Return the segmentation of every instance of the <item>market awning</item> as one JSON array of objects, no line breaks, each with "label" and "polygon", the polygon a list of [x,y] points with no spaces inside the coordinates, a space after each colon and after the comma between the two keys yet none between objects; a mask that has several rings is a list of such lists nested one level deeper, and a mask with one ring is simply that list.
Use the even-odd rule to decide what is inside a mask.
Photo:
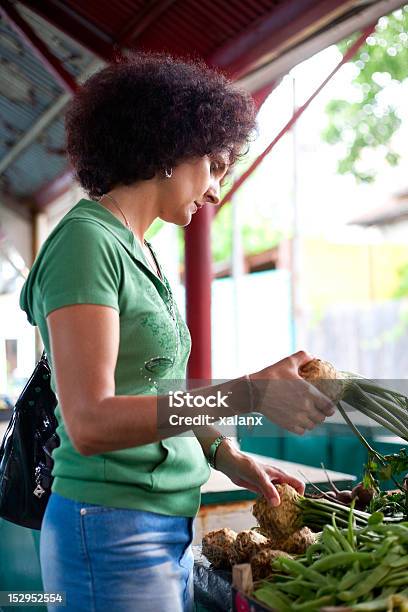
[{"label": "market awning", "polygon": [[[260,105],[275,84],[292,66],[347,35],[366,26],[402,4],[401,0],[303,0],[231,0],[227,2],[213,2],[209,0],[159,0],[148,2],[141,0],[119,0],[110,3],[93,0],[87,2],[51,0],[24,0],[12,3],[8,0],[0,0],[1,18],[0,29],[1,99],[0,192],[2,199],[22,211],[26,209],[42,209],[71,185],[71,177],[64,153],[63,112],[75,82],[80,81],[115,53],[124,53],[131,48],[163,50],[182,56],[190,55],[202,57],[210,64],[221,68],[233,78],[238,79],[252,92]],[[27,30],[31,30],[38,40],[30,39]],[[20,20],[27,25],[25,33]]]}]

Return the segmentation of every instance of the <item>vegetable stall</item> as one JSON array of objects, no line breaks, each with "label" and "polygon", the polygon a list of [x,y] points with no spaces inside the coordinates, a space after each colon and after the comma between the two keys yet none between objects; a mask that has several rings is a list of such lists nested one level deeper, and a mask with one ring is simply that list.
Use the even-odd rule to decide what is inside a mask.
[{"label": "vegetable stall", "polygon": [[[202,553],[208,561],[211,572],[220,572],[226,582],[234,576],[232,610],[261,610],[319,612],[376,612],[408,612],[408,455],[406,447],[391,455],[382,454],[365,439],[346,411],[344,404],[368,416],[403,440],[408,441],[408,398],[398,391],[387,389],[377,383],[349,373],[337,372],[332,365],[318,360],[314,360],[301,369],[300,374],[333,400],[348,425],[366,450],[363,480],[348,491],[337,488],[328,475],[329,491],[309,482],[309,493],[301,496],[289,485],[277,485],[282,503],[274,508],[262,497],[257,499],[252,510],[254,524],[252,528],[237,533],[227,526],[207,533],[202,540]],[[386,490],[384,483],[393,483],[393,490]]]}]

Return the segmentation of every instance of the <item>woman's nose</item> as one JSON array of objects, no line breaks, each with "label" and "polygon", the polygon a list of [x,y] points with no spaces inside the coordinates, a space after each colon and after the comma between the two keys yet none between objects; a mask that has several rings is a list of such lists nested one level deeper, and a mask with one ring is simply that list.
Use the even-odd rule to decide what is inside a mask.
[{"label": "woman's nose", "polygon": [[205,201],[207,204],[218,205],[219,205],[220,201],[220,191],[213,188],[211,188],[206,192],[205,197]]}]

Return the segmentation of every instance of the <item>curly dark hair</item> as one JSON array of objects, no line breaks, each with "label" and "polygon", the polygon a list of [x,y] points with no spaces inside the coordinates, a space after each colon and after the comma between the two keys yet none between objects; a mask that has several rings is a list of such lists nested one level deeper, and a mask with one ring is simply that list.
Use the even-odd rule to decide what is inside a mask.
[{"label": "curly dark hair", "polygon": [[250,141],[255,129],[255,107],[251,96],[231,82],[223,75],[197,60],[178,59],[166,54],[135,52],[105,67],[90,77],[81,87],[69,104],[66,115],[67,154],[79,182],[91,198],[97,198],[119,184],[128,185],[140,180],[146,180],[186,159],[228,151],[231,163],[235,162]]}]

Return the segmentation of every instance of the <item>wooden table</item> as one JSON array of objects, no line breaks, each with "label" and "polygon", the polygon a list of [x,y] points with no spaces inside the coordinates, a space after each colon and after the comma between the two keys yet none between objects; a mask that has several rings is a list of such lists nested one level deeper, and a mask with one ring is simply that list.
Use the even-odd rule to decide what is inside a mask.
[{"label": "wooden table", "polygon": [[[251,510],[256,494],[234,484],[221,472],[212,469],[210,479],[202,488],[202,504],[195,523],[195,531],[194,544],[200,544],[203,536],[208,532],[217,529],[228,527],[238,532],[255,526],[256,522],[252,515]],[[322,469],[305,465],[250,453],[246,453],[258,461],[270,465],[275,466],[304,481],[308,480],[320,487],[325,487],[327,483],[326,475]],[[340,488],[350,488],[355,479],[353,475],[328,470],[331,480]]]}]

